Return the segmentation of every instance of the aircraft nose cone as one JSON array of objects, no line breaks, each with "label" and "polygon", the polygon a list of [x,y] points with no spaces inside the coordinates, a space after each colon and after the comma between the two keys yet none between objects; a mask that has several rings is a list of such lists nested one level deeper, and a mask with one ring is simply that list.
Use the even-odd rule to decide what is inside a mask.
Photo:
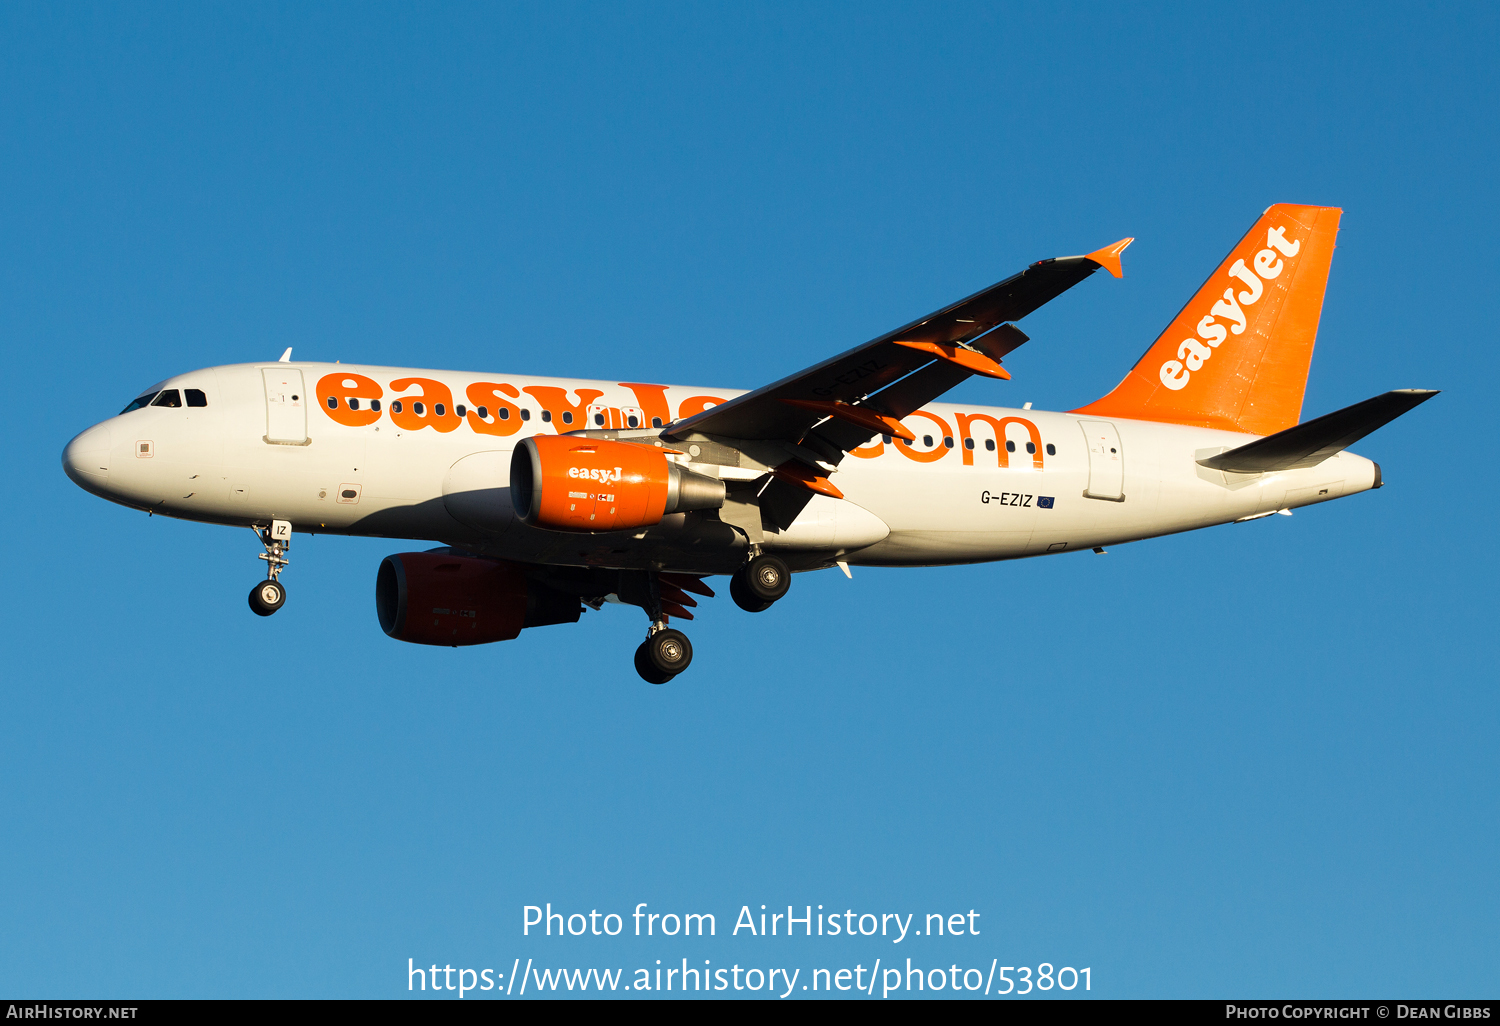
[{"label": "aircraft nose cone", "polygon": [[70,479],[88,491],[99,491],[107,485],[111,440],[110,428],[101,424],[88,429],[69,442],[62,454],[63,468]]}]

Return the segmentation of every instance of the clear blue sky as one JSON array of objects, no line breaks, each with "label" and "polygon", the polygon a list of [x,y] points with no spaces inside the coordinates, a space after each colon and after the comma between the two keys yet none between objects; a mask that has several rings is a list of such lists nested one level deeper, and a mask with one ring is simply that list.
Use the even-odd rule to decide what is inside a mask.
[{"label": "clear blue sky", "polygon": [[[938,5],[359,5],[7,4],[0,12],[0,329],[7,361],[4,682],[0,690],[0,992],[41,996],[380,996],[405,994],[407,961],[510,970],[513,961],[631,967],[686,957],[745,965],[1000,964],[1089,966],[1101,996],[1496,996],[1500,988],[1500,699],[1495,664],[1496,102],[1497,17],[1493,5],[988,6]],[[371,600],[378,561],[400,543],[320,537],[297,542],[286,609],[268,621],[250,614],[244,596],[261,569],[250,533],[144,516],[85,495],[60,472],[65,441],[161,377],[202,366],[272,358],[290,344],[300,358],[755,387],[1046,258],[1136,235],[1123,282],[1098,275],[1024,323],[1033,341],[1008,360],[1014,381],[965,385],[970,401],[1069,409],[1110,388],[1263,208],[1277,200],[1345,208],[1307,400],[1310,416],[1401,386],[1445,393],[1356,447],[1383,465],[1388,488],[1282,517],[1081,555],[964,568],[799,575],[787,601],[754,618],[720,595],[692,626],[693,670],[665,688],[642,684],[629,663],[645,620],[619,606],[500,645],[458,651],[399,645],[380,632]],[[722,937],[742,904],[903,913],[979,910],[981,936],[891,943]],[[709,942],[521,938],[521,907],[549,902],[568,911],[714,911],[722,935]]]}]

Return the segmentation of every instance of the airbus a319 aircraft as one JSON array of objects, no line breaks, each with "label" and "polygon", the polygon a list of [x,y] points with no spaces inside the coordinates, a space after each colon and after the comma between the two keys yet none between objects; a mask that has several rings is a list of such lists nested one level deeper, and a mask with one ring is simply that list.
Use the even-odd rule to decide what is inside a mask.
[{"label": "airbus a319 aircraft", "polygon": [[712,575],[727,575],[735,604],[761,612],[787,594],[793,572],[856,566],[932,566],[1064,553],[1259,518],[1381,487],[1381,467],[1346,447],[1437,393],[1429,390],[1395,390],[1309,421],[1298,422],[1341,210],[1281,203],[1268,209],[1111,393],[1068,413],[946,404],[937,399],[971,375],[1008,379],[1001,360],[1029,338],[1013,324],[1103,267],[1119,278],[1126,239],[1084,256],[1051,258],[910,324],[754,391],[290,361],[221,366],[183,374],[151,386],[120,413],[73,438],[62,455],[66,473],[82,488],[122,505],[167,516],[255,529],[268,575],[249,595],[252,610],[269,617],[285,603],[284,573],[294,532],[437,541],[439,548],[387,556],[375,575],[376,612],[390,638],[454,647],[514,639],[525,628],[570,623],[611,601],[640,607],[650,624],[634,662],[644,680],[664,684],[689,666],[693,648],[671,620],[689,620]]}]

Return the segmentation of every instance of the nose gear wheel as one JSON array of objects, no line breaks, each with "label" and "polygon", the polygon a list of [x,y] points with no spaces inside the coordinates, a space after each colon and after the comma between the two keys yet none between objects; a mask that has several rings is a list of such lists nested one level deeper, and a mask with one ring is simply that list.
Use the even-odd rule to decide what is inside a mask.
[{"label": "nose gear wheel", "polygon": [[276,580],[268,579],[257,584],[249,593],[249,604],[252,611],[261,616],[269,616],[276,612],[286,601],[286,589]]},{"label": "nose gear wheel", "polygon": [[288,552],[290,545],[291,524],[285,521],[273,521],[272,525],[264,528],[253,528],[266,551],[258,556],[267,563],[267,578],[252,589],[249,596],[250,609],[260,616],[271,616],[285,604],[286,590],[279,580],[279,575],[289,564]]}]

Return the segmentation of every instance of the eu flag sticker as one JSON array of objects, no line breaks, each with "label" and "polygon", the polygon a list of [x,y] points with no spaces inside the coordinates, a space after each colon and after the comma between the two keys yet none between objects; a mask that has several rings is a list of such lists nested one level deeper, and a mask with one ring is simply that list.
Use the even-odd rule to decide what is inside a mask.
[{"label": "eu flag sticker", "polygon": [[1046,509],[1050,509],[1054,508],[1054,497],[1048,496],[1037,496],[1036,500],[1038,508]]}]

